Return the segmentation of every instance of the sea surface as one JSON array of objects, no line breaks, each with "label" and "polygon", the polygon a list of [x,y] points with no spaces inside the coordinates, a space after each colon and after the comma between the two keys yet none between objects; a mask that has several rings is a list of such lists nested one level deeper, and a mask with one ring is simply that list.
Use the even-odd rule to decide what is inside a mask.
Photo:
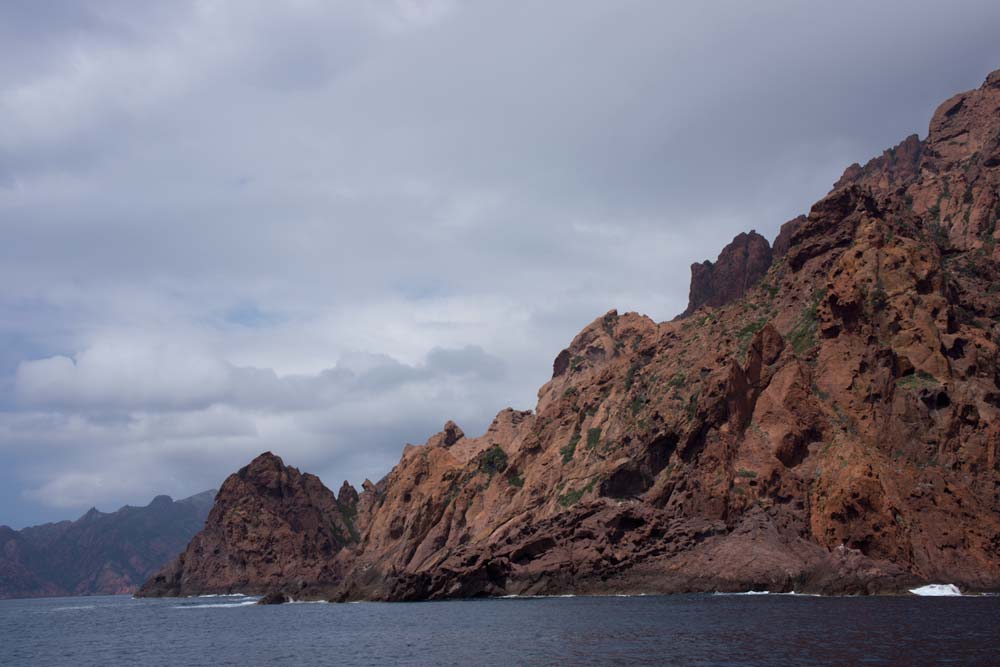
[{"label": "sea surface", "polygon": [[1000,666],[1000,597],[901,598],[827,598],[774,595],[694,595],[661,597],[577,597],[382,604],[378,603],[257,605],[249,598],[227,597],[139,600],[123,596],[0,601],[0,665],[477,665],[673,665],[686,666],[927,665]]}]

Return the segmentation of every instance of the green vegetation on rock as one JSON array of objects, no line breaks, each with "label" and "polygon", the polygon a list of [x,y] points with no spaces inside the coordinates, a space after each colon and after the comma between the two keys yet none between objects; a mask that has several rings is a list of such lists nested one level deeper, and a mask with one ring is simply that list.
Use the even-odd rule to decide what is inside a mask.
[{"label": "green vegetation on rock", "polygon": [[507,468],[508,460],[506,453],[498,444],[494,444],[482,454],[479,465],[480,470],[490,475],[502,472]]},{"label": "green vegetation on rock", "polygon": [[925,371],[920,370],[912,374],[899,378],[896,383],[898,387],[908,390],[917,390],[939,386],[937,378]]},{"label": "green vegetation on rock", "polygon": [[589,449],[593,449],[597,447],[600,442],[600,438],[602,433],[602,428],[590,428],[587,433],[587,446]]},{"label": "green vegetation on rock", "polygon": [[564,507],[570,507],[579,501],[585,493],[589,492],[593,487],[593,480],[580,489],[570,490],[558,497],[558,502]]},{"label": "green vegetation on rock", "polygon": [[567,463],[573,459],[577,445],[581,439],[581,435],[579,431],[575,431],[567,444],[560,448],[560,455],[561,453],[563,463]]}]

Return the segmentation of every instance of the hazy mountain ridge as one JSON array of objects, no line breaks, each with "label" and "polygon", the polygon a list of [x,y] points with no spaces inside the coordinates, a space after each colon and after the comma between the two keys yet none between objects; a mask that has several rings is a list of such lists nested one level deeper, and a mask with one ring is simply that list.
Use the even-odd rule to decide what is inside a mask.
[{"label": "hazy mountain ridge", "polygon": [[116,512],[104,513],[93,508],[75,521],[64,521],[29,527],[16,531],[6,526],[0,526],[0,598],[130,593],[166,562],[182,551],[190,539],[201,529],[214,501],[215,491],[207,491],[175,502],[167,496],[157,496],[145,507],[124,506]]}]

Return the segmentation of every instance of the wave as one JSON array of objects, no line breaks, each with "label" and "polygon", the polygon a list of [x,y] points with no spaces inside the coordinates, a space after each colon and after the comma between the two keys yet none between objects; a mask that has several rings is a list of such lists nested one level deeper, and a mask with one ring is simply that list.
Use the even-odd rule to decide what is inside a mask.
[{"label": "wave", "polygon": [[751,596],[764,595],[785,596],[808,597],[825,597],[818,594],[799,593],[794,591],[788,592],[775,593],[768,591],[755,591],[733,592],[718,592],[718,591],[711,594],[718,596]]},{"label": "wave", "polygon": [[960,589],[956,586],[952,584],[930,584],[910,590],[908,591],[914,595],[921,596],[940,597],[944,596],[949,597],[962,596]]},{"label": "wave", "polygon": [[81,605],[79,606],[71,606],[57,607],[52,609],[52,611],[69,611],[88,610],[95,609],[97,605]]},{"label": "wave", "polygon": [[184,604],[172,606],[175,609],[198,609],[221,608],[230,608],[256,605],[259,600],[256,599],[237,602],[227,602],[211,604]]}]

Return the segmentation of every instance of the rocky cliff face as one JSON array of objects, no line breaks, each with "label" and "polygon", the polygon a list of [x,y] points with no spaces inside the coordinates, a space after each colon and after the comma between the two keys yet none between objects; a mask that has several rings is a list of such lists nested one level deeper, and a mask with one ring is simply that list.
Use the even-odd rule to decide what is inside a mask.
[{"label": "rocky cliff face", "polygon": [[997,262],[1000,257],[995,241],[997,237],[997,220],[1000,215],[1000,127],[997,117],[1000,106],[1000,70],[991,74],[980,89],[957,94],[939,106],[931,121],[927,138],[921,142],[915,134],[862,167],[856,164],[848,168],[834,188],[857,184],[903,201],[936,234],[946,236],[949,244],[958,250],[984,250]]},{"label": "rocky cliff face", "polygon": [[719,307],[740,298],[764,276],[772,262],[772,248],[764,237],[751,230],[750,234],[742,233],[738,235],[723,249],[715,263],[708,261],[691,265],[691,281],[688,308],[678,317],[687,317],[702,306]]},{"label": "rocky cliff face", "polygon": [[314,590],[337,577],[333,564],[339,551],[359,539],[353,520],[357,499],[353,489],[341,491],[342,502],[314,476],[284,465],[280,458],[268,452],[259,456],[224,482],[204,526],[180,556],[141,587],[140,595],[174,595],[189,591],[262,593],[279,590],[297,593],[308,586]]},{"label": "rocky cliff face", "polygon": [[131,593],[144,581],[183,550],[188,541],[201,529],[212,505],[214,492],[210,491],[175,502],[166,496],[158,496],[146,507],[125,507],[113,513],[102,513],[93,508],[77,521],[66,521],[31,527],[18,531],[0,525],[0,598]]},{"label": "rocky cliff face", "polygon": [[[863,593],[892,592],[922,581],[952,582],[971,589],[1000,589],[1000,271],[996,245],[1000,72],[980,89],[954,97],[936,112],[927,141],[912,141],[863,167],[851,167],[830,194],[783,228],[774,251],[749,235],[729,246],[695,291],[688,317],[660,324],[638,314],[609,312],[584,329],[555,360],[552,379],[540,389],[535,411],[502,410],[484,435],[471,439],[452,423],[421,447],[408,446],[390,475],[357,494],[347,485],[339,495],[353,503],[356,539],[339,541],[291,519],[307,511],[339,526],[344,510],[319,490],[276,504],[266,486],[226,484],[205,532],[145,590],[156,595],[295,587],[300,594],[342,599],[403,600],[509,594],[666,592],[758,589]],[[268,510],[264,521],[257,511],[229,515],[240,504]],[[731,281],[739,288],[719,296]],[[279,568],[281,577],[261,576]]]}]

